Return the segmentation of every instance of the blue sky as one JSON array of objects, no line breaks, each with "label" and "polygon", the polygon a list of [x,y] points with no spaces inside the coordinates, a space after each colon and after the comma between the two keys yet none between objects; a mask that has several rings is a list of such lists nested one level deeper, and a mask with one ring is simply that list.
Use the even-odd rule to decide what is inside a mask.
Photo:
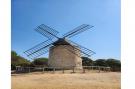
[{"label": "blue sky", "polygon": [[[34,30],[38,25],[43,24],[47,25],[54,28],[58,31],[60,32],[58,36],[60,36],[65,33],[82,24],[87,24],[95,26],[93,28],[86,31],[71,38],[69,39],[89,49],[91,49],[97,53],[91,57],[94,59],[103,58],[113,58],[120,59],[120,52],[121,48],[120,39],[120,0],[11,0],[12,2],[12,16],[11,14],[12,22],[12,39],[11,37],[12,43],[12,50],[14,50],[20,55],[24,57],[27,57],[22,53],[26,50],[47,39],[35,31]],[[46,55],[48,54],[44,55],[42,56],[48,56]]]}]

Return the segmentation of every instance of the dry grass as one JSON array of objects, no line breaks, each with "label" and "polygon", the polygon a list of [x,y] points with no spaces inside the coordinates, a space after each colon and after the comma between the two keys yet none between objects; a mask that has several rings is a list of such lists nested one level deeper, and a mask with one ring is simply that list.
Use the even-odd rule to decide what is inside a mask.
[{"label": "dry grass", "polygon": [[109,73],[89,73],[81,74],[77,73],[73,74],[53,74],[43,73],[45,74],[40,73],[20,74],[18,74],[12,75],[12,89],[120,89],[120,78],[121,74],[119,73],[111,72],[107,72]]}]

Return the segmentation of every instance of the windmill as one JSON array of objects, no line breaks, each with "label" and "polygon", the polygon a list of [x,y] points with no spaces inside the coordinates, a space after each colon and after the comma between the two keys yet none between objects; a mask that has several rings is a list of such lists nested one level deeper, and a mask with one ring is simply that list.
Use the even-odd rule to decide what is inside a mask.
[{"label": "windmill", "polygon": [[95,52],[80,45],[66,38],[70,38],[76,35],[89,29],[93,27],[93,26],[85,24],[83,24],[68,32],[61,37],[58,37],[57,35],[59,32],[50,27],[47,26],[43,24],[39,25],[35,30],[36,31],[44,36],[48,38],[49,39],[31,48],[24,52],[27,56],[33,59],[34,59],[48,52],[49,52],[49,56],[48,65],[52,67],[67,67],[76,66],[76,68],[82,68],[82,61],[81,57],[89,57],[94,54],[95,54]]}]

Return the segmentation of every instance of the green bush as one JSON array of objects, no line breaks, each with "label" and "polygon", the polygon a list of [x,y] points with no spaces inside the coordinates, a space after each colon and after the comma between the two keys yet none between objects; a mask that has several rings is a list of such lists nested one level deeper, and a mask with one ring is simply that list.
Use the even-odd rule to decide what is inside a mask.
[{"label": "green bush", "polygon": [[119,60],[113,59],[107,59],[106,62],[109,67],[111,67],[111,70],[114,71],[121,71],[121,62]]},{"label": "green bush", "polygon": [[15,51],[11,51],[11,69],[14,70],[16,66],[24,66],[25,67],[30,65],[30,61],[29,61],[26,59],[18,55]]},{"label": "green bush", "polygon": [[87,57],[82,57],[82,65],[85,66],[92,66],[93,64],[93,60]]},{"label": "green bush", "polygon": [[33,67],[35,64],[35,66],[38,65],[44,66],[48,66],[48,58],[38,58],[33,61],[32,62]]},{"label": "green bush", "polygon": [[107,66],[106,60],[104,59],[98,59],[94,61],[94,65],[97,66]]},{"label": "green bush", "polygon": [[[29,66],[33,67],[36,66],[40,66],[38,65],[43,66],[48,66],[48,58],[38,58],[34,60],[31,62],[24,58],[18,55],[15,51],[11,51],[11,68],[13,71],[16,67],[17,66],[25,66],[23,67]],[[106,59],[108,60],[104,59],[98,59],[94,61],[91,59],[87,57],[82,57],[82,65],[85,66],[102,66],[111,67],[111,70],[114,71],[121,71],[121,64],[120,60],[112,59]]]}]

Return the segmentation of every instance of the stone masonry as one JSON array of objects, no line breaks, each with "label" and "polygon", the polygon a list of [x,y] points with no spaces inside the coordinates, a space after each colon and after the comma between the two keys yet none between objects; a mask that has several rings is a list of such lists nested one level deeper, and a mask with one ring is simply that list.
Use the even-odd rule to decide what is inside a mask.
[{"label": "stone masonry", "polygon": [[74,46],[66,45],[67,46],[63,45],[57,45],[59,46],[54,46],[50,48],[49,53],[49,57],[48,64],[50,67],[54,67],[67,68],[68,67],[69,68],[75,66],[75,68],[77,68],[82,69],[82,59],[78,56],[74,54],[76,54],[81,55],[79,51],[75,51],[74,48]]}]

